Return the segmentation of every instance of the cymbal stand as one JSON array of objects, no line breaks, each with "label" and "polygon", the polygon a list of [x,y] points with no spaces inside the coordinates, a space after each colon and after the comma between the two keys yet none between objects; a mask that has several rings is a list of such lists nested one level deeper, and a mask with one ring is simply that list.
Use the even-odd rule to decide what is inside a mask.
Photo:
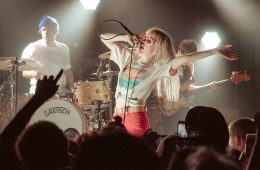
[{"label": "cymbal stand", "polygon": [[10,91],[11,103],[10,101],[11,107],[10,106],[11,110],[11,115],[13,119],[14,116],[17,112],[17,94],[18,88],[17,84],[18,80],[18,67],[20,63],[19,62],[17,56],[16,58],[13,62],[12,69],[11,67],[10,74]]},{"label": "cymbal stand", "polygon": [[10,78],[10,74],[8,77],[3,83],[0,87],[0,99],[1,101],[3,96],[4,98],[4,93],[3,95],[2,91],[7,84],[8,83],[9,83]]},{"label": "cymbal stand", "polygon": [[[106,82],[103,77],[103,69],[102,71],[105,61],[105,59],[100,59],[100,61],[97,71],[97,76],[99,80],[104,81],[105,85],[105,87],[107,91],[109,94],[110,101],[111,101],[109,105],[109,116],[110,120],[112,120],[113,112],[113,95],[111,89],[112,76],[107,76],[108,83],[108,87],[106,83]],[[107,68],[107,72],[109,70],[111,70],[110,60],[108,60],[108,63],[104,66]]]},{"label": "cymbal stand", "polygon": [[98,101],[97,104],[98,106],[96,111],[97,115],[98,127],[99,131],[104,125],[104,120],[102,115],[105,110],[103,108],[101,111],[100,107],[101,109],[101,101]]},{"label": "cymbal stand", "polygon": [[[113,116],[114,109],[113,106],[114,100],[113,93],[111,89],[112,88],[111,86],[112,80],[112,76],[108,76],[107,79],[108,77],[108,90],[110,97],[111,102],[109,104],[109,113],[110,121],[112,120]],[[111,69],[111,61],[112,60],[108,59],[108,63],[106,65],[107,70],[110,71]]]},{"label": "cymbal stand", "polygon": [[99,65],[97,71],[97,76],[99,80],[103,81],[103,76],[102,78],[103,74],[103,64],[104,60],[102,59],[100,59]]}]

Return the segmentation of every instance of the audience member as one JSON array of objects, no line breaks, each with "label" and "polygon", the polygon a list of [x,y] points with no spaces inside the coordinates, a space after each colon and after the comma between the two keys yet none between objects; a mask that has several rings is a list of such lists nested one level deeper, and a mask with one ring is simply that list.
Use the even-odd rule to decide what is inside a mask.
[{"label": "audience member", "polygon": [[151,129],[149,129],[149,130],[145,132],[146,133],[142,136],[142,140],[153,150],[156,151],[159,144],[161,140],[165,137],[167,136],[165,135],[161,135]]},{"label": "audience member", "polygon": [[[164,168],[167,168],[171,159],[172,155],[177,152],[181,151],[186,148],[187,144],[183,137],[176,135],[171,135],[167,136],[161,140],[157,149],[156,152],[159,157]],[[193,147],[189,147],[187,148],[191,148]]]},{"label": "audience member", "polygon": [[184,147],[186,148],[181,148],[183,149],[176,151],[178,152],[173,152],[173,153],[168,165],[165,167],[169,167],[165,169],[170,170],[187,170],[186,160],[188,156],[192,153],[196,151],[196,148],[194,147]]},{"label": "audience member", "polygon": [[108,134],[94,135],[83,143],[75,160],[75,170],[83,170],[87,169],[92,170],[150,170],[160,170],[162,169],[158,158],[154,152],[148,148],[142,140],[130,135],[126,133],[110,133]]},{"label": "audience member", "polygon": [[247,134],[251,134],[256,132],[256,126],[254,120],[250,118],[242,117],[244,118],[239,118],[235,120],[230,123],[228,129],[229,127],[229,146],[234,149],[239,150],[237,151],[243,152],[245,147],[246,136]]},{"label": "audience member", "polygon": [[255,143],[256,134],[247,134],[246,136],[245,143],[245,147],[244,151],[240,154],[239,160],[239,164],[240,164],[243,170],[247,170],[247,168],[251,154]]},{"label": "audience member", "polygon": [[96,131],[87,131],[86,133],[82,133],[77,139],[76,142],[78,146],[78,148],[80,148],[82,144],[83,144],[94,135],[98,135],[99,133]]},{"label": "audience member", "polygon": [[221,154],[217,152],[213,149],[211,149],[204,147],[199,147],[196,152],[192,153],[187,157],[186,162],[186,168],[189,170],[240,170],[240,167],[233,161],[223,154]]},{"label": "audience member", "polygon": [[260,168],[260,164],[259,160],[260,156],[260,112],[256,113],[256,114],[254,118],[256,125],[257,129],[256,130],[256,135],[255,142],[250,158],[247,170],[259,170]]},{"label": "audience member", "polygon": [[225,152],[228,145],[229,136],[227,123],[226,122],[222,114],[217,109],[210,107],[201,106],[197,106],[191,109],[190,109],[185,119],[185,125],[188,136],[188,138],[192,138],[194,139],[189,142],[192,142],[191,145],[202,145],[212,147],[218,151],[221,152]]},{"label": "audience member", "polygon": [[114,133],[127,133],[127,131],[125,127],[122,123],[122,118],[119,116],[115,116],[114,119],[114,121],[112,121],[107,124],[101,129],[101,133],[103,134]]},{"label": "audience member", "polygon": [[69,166],[69,156],[67,148],[68,148],[68,142],[66,137],[61,129],[52,122],[44,121],[40,121],[33,124],[25,129],[18,138],[16,144],[16,150],[19,158],[22,163],[26,169],[35,170],[55,170],[59,168]]}]

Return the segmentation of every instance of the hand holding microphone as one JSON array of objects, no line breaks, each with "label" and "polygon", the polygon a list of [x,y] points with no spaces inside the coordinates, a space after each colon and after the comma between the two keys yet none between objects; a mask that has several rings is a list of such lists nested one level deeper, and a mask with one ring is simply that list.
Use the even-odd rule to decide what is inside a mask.
[{"label": "hand holding microphone", "polygon": [[129,36],[129,40],[128,43],[133,47],[138,46],[136,45],[140,44],[141,40],[140,42],[141,38],[136,34],[135,34],[126,27],[123,23],[119,22],[122,27],[126,30]]},{"label": "hand holding microphone", "polygon": [[134,35],[131,37],[134,44],[138,44],[142,41],[139,40],[141,40],[139,36],[138,35]]}]

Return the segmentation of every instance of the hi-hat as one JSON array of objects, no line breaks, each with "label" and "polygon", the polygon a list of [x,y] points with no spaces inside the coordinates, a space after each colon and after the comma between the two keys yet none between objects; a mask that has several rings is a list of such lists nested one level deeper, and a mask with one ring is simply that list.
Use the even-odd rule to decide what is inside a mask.
[{"label": "hi-hat", "polygon": [[[118,75],[119,72],[117,71],[104,71],[106,72],[101,72],[100,75],[103,76],[107,76],[108,77]],[[93,73],[90,75],[96,76],[99,74],[97,73]]]},{"label": "hi-hat", "polygon": [[0,57],[0,61],[14,60],[17,58],[15,57]]},{"label": "hi-hat", "polygon": [[110,58],[111,52],[111,51],[107,52],[106,52],[99,55],[98,58],[103,59],[105,59]]},{"label": "hi-hat", "polygon": [[[40,62],[29,59],[21,59],[23,60],[19,60],[18,65],[18,71],[37,70],[38,70],[42,68],[43,66]],[[1,61],[0,59],[0,70],[11,70],[13,65],[14,65],[14,60],[3,60]]]}]

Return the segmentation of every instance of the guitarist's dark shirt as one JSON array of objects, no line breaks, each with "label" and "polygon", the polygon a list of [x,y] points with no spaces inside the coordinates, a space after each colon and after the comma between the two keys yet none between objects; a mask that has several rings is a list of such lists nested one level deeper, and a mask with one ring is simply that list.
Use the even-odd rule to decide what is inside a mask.
[{"label": "guitarist's dark shirt", "polygon": [[187,65],[185,66],[181,66],[179,70],[180,72],[180,83],[181,85],[185,82],[189,80],[193,79],[191,68]]}]

